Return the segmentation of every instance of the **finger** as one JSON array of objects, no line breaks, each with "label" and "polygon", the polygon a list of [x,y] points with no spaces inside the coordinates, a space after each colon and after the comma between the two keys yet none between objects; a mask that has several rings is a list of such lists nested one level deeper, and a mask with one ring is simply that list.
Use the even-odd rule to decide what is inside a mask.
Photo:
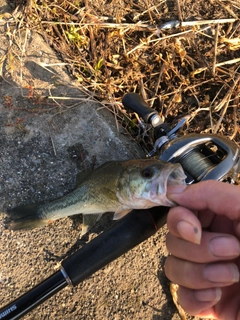
[{"label": "finger", "polygon": [[240,240],[240,222],[239,221],[235,221],[234,226],[235,233]]},{"label": "finger", "polygon": [[191,185],[187,186],[169,186],[167,195],[169,199],[177,203],[182,206],[185,206],[193,210],[201,210],[208,209],[212,211],[213,213],[226,216],[232,220],[240,220],[240,188],[236,186],[221,182],[217,181],[210,180],[204,181]]},{"label": "finger", "polygon": [[168,232],[166,239],[166,243],[168,251],[173,255],[181,259],[199,263],[204,263],[213,262],[221,260],[231,260],[237,258],[240,254],[240,244],[237,238],[231,235],[217,233],[203,232],[200,245],[187,241],[172,234]]},{"label": "finger", "polygon": [[[200,222],[203,229],[205,228],[209,228],[214,220],[216,216],[215,214],[208,209],[206,209],[202,211],[198,211],[198,218]],[[217,216],[218,218],[220,217],[218,216]]]},{"label": "finger", "polygon": [[172,282],[191,289],[205,289],[215,287],[222,287],[227,286],[239,281],[239,271],[237,267],[234,263],[212,263],[206,264],[196,263],[188,261],[183,260],[173,256],[169,256],[166,261],[165,266],[165,274]]},{"label": "finger", "polygon": [[236,234],[237,237],[240,238],[240,223],[234,222],[228,218],[224,216],[218,216],[207,210],[202,211],[198,213],[196,218],[196,213],[195,213],[188,209],[180,206],[170,208],[167,219],[167,224],[170,232],[175,235],[191,242],[196,243],[200,243],[201,233],[201,228],[210,228],[211,231],[221,233]]},{"label": "finger", "polygon": [[197,244],[200,244],[202,230],[201,225],[198,219],[194,213],[188,209],[183,207],[178,206],[180,207],[175,207],[171,208],[168,214],[167,221],[167,225],[169,230],[172,234],[176,236]]},{"label": "finger", "polygon": [[210,226],[209,231],[221,233],[233,234],[237,236],[237,233],[235,232],[234,225],[236,221],[233,221],[229,219],[229,218],[225,216],[215,215],[215,216]]},{"label": "finger", "polygon": [[222,290],[219,288],[213,288],[198,290],[194,290],[179,286],[178,292],[178,302],[187,313],[191,315],[204,317],[211,318],[217,318],[213,307],[217,302],[218,303],[221,298],[222,294]]}]

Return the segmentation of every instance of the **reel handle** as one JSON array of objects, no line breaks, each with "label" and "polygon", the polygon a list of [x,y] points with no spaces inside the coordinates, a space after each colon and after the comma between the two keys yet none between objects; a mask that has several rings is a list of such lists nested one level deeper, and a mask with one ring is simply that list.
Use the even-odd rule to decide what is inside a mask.
[{"label": "reel handle", "polygon": [[126,94],[125,94],[122,100],[122,102],[125,108],[131,110],[135,112],[140,116],[141,116],[146,123],[149,123],[154,127],[158,126],[163,123],[162,119],[161,118],[158,114],[158,112],[150,108],[141,96],[135,93],[128,93]]}]

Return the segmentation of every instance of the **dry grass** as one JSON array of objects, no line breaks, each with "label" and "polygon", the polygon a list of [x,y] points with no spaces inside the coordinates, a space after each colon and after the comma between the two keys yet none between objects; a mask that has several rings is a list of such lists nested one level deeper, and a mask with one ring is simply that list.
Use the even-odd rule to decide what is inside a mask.
[{"label": "dry grass", "polygon": [[[124,109],[121,103],[122,96],[128,92],[134,91],[140,93],[152,108],[158,111],[164,120],[171,125],[176,123],[183,116],[188,115],[188,123],[184,130],[190,132],[220,133],[240,143],[239,121],[240,117],[240,5],[239,0],[206,0],[202,1],[188,0],[184,1],[154,0],[71,0],[38,0],[19,0],[13,14],[0,19],[0,23],[5,24],[5,31],[8,38],[8,52],[0,58],[0,75],[21,65],[21,54],[25,55],[25,47],[28,36],[34,36],[34,32],[41,34],[47,43],[52,46],[62,59],[62,67],[66,67],[73,78],[77,80],[78,86],[85,95],[78,100],[94,99],[113,112],[117,120],[116,124],[125,127],[131,135],[145,146],[148,151],[152,150],[153,141],[138,116]],[[50,95],[48,104],[53,103],[52,109],[61,108],[59,100],[64,101],[62,97],[54,97]],[[19,119],[13,124],[24,131],[23,119]],[[5,97],[5,104],[12,108],[10,97]],[[29,98],[33,98],[33,88],[29,87]],[[19,36],[23,30],[26,36],[20,40]],[[14,46],[19,48],[20,54],[15,53]],[[55,153],[54,141],[51,136],[53,148]],[[36,113],[41,110],[28,110]],[[45,65],[41,67],[47,68],[52,66]],[[42,107],[41,112],[46,111]]]},{"label": "dry grass", "polygon": [[[231,139],[239,140],[239,126],[240,58],[240,1],[209,0],[197,3],[190,0],[184,2],[162,0],[118,1],[114,0],[104,1],[79,0],[73,1],[62,0],[58,1],[50,0],[41,1],[29,0],[23,4],[20,0],[10,21],[19,29],[40,33],[51,46],[57,51],[72,77],[78,80],[79,87],[92,98],[96,99],[115,112],[119,124],[127,127],[131,134],[139,136],[139,121],[135,115],[128,116],[121,103],[122,95],[133,90],[141,94],[152,108],[156,109],[166,122],[173,122],[185,115],[190,115],[187,131],[223,133]],[[8,55],[8,64],[16,63],[16,57]],[[9,36],[11,41],[17,41],[12,30]],[[174,25],[168,21],[180,21]]]}]

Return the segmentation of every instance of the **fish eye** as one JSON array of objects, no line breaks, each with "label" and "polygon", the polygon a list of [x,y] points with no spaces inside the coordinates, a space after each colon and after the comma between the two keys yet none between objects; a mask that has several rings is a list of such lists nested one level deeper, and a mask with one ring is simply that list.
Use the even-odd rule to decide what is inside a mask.
[{"label": "fish eye", "polygon": [[154,170],[150,167],[148,167],[144,168],[141,172],[141,176],[144,178],[147,178],[148,179],[152,178],[154,174]]}]

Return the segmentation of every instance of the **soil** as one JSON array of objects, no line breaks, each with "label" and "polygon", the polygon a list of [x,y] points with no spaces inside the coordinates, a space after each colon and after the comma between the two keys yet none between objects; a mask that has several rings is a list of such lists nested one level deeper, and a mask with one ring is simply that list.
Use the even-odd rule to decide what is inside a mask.
[{"label": "soil", "polygon": [[[137,116],[124,110],[120,102],[123,94],[132,90],[143,93],[149,104],[171,125],[184,115],[191,115],[188,125],[183,132],[215,132],[225,135],[239,144],[239,61],[222,67],[213,75],[212,71],[215,26],[198,35],[189,32],[189,37],[173,40],[172,33],[179,32],[174,29],[158,31],[157,26],[180,18],[175,1],[99,1],[16,1],[10,5],[1,0],[0,7],[3,18],[1,44],[1,64],[2,72],[0,96],[1,147],[0,190],[1,212],[15,205],[57,198],[73,189],[77,172],[90,167],[95,160],[96,165],[112,159],[126,159],[143,156],[152,146],[152,137],[138,126]],[[179,314],[172,300],[169,288],[169,282],[164,273],[164,263],[168,254],[165,244],[166,226],[152,237],[94,274],[76,287],[67,287],[26,315],[22,319],[71,319],[98,320],[137,319],[162,320],[179,319]],[[111,214],[106,214],[87,236],[80,239],[81,217],[68,218],[57,221],[46,227],[24,232],[14,232],[5,229],[3,215],[0,222],[0,257],[1,265],[0,272],[1,306],[9,303],[60,269],[61,261],[90,241],[113,223]],[[239,5],[230,6],[228,11],[217,1],[187,1],[181,4],[182,20],[218,19],[239,17]],[[239,46],[232,50],[223,38],[238,38],[240,34],[239,24],[235,22],[222,25],[219,31],[223,42],[218,48],[217,62],[238,59],[240,55]],[[90,24],[94,21],[98,23],[146,23],[148,28],[113,29]],[[85,26],[80,30],[70,30],[69,25],[47,24],[39,21],[76,21],[76,17],[84,20]],[[14,31],[16,27],[15,18],[6,24],[13,11],[21,16],[24,11],[23,20],[17,21],[18,31]],[[162,37],[171,36],[163,41],[154,43],[149,42],[152,38],[157,40],[156,29]],[[114,117],[107,112],[99,110],[104,105],[113,113]],[[192,74],[201,68],[205,68],[202,73]],[[141,44],[145,50],[135,49]],[[114,130],[114,126],[120,128],[120,132]],[[185,319],[197,319],[187,315]],[[221,100],[229,103],[221,105]],[[134,49],[132,54],[125,54]]]}]

